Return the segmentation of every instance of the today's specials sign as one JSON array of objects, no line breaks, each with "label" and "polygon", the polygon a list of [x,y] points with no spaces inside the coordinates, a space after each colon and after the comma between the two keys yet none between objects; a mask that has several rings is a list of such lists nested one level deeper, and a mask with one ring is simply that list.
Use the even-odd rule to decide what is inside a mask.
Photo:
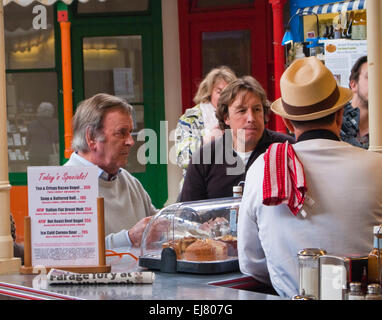
[{"label": "today's specials sign", "polygon": [[97,208],[98,186],[97,167],[53,166],[47,167],[28,167],[27,171],[28,177],[28,207],[31,220],[31,231],[32,265],[55,266],[70,266],[97,265],[99,261],[98,252]]}]

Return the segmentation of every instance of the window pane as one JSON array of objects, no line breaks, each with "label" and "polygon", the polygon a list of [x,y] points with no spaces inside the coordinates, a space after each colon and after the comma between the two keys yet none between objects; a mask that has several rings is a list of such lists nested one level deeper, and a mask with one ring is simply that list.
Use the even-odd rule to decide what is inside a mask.
[{"label": "window pane", "polygon": [[56,73],[52,72],[42,73],[14,73],[6,75],[7,105],[7,126],[8,138],[9,172],[26,172],[27,166],[38,165],[59,165],[58,138],[59,134],[57,110],[57,78]]},{"label": "window pane", "polygon": [[250,4],[254,2],[254,0],[196,0],[196,7],[199,8],[217,7],[222,6],[232,6],[244,4]]},{"label": "window pane", "polygon": [[85,3],[78,2],[78,8],[77,12],[80,14],[87,13],[101,13],[122,12],[128,12],[147,11],[149,4],[149,0],[111,0],[103,1],[95,0],[91,0]]},{"label": "window pane", "polygon": [[251,74],[251,51],[250,30],[240,30],[236,31],[210,32],[202,32],[202,50],[203,72],[203,77],[213,68],[222,65],[230,66],[235,72],[237,76],[247,75]]},{"label": "window pane", "polygon": [[[146,169],[144,153],[144,148],[145,141],[137,141],[137,136],[140,131],[144,128],[144,105],[134,105],[133,116],[134,128],[133,133],[133,137],[136,144],[131,148],[128,159],[128,162],[125,169],[131,173],[144,172]],[[141,156],[138,158],[138,150]]]},{"label": "window pane", "polygon": [[[55,47],[53,17],[53,6],[43,6],[37,2],[26,7],[10,2],[4,9],[5,39],[5,51],[6,69],[13,69],[50,68],[55,67]],[[45,15],[40,11],[32,12],[33,8],[38,5],[46,12],[46,22],[43,18]]]},{"label": "window pane", "polygon": [[83,39],[84,78],[85,98],[88,98],[100,92],[103,92],[126,98],[129,103],[142,103],[143,97],[142,53],[141,40],[141,36],[132,36],[102,37],[89,37]]}]

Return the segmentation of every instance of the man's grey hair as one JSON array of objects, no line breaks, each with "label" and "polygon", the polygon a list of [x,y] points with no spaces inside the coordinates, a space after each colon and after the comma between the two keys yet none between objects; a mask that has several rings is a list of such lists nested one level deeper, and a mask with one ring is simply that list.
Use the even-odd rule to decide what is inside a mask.
[{"label": "man's grey hair", "polygon": [[77,107],[73,120],[73,133],[72,148],[74,151],[89,152],[90,150],[85,137],[88,131],[91,139],[104,140],[103,127],[103,120],[107,112],[111,110],[119,110],[124,113],[131,115],[133,108],[126,100],[115,96],[103,93],[99,93],[90,98],[83,101]]}]

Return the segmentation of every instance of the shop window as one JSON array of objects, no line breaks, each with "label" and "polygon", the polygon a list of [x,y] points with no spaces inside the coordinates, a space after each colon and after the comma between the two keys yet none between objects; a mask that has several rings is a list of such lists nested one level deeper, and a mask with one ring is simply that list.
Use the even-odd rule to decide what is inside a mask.
[{"label": "shop window", "polygon": [[[239,76],[251,74],[251,37],[250,30],[235,30],[231,31],[209,32],[202,32],[202,51],[203,73],[203,77],[214,67],[221,65],[229,65],[235,72]],[[230,48],[230,50],[226,50],[226,48]]]},{"label": "shop window", "polygon": [[[53,68],[55,65],[55,49],[54,28],[53,23],[54,15],[53,6],[43,6],[37,2],[25,7],[12,2],[4,7],[5,51],[6,69],[22,69]],[[38,4],[44,8],[43,16],[39,16],[40,10],[33,14],[33,10]]]},{"label": "shop window", "polygon": [[131,103],[138,103],[142,101],[143,97],[142,53],[142,41],[141,36],[135,35],[130,36],[92,37],[84,37],[83,42],[84,76],[85,92],[85,98],[88,98],[99,92],[105,92],[126,98]]},{"label": "shop window", "polygon": [[248,6],[253,5],[255,0],[192,0],[191,3],[191,9],[196,9],[196,10],[205,9],[212,8],[210,9],[215,9],[221,7],[237,7]]},{"label": "shop window", "polygon": [[104,1],[94,0],[90,0],[85,3],[78,2],[77,13],[80,14],[116,13],[125,12],[138,12],[147,11],[149,8],[149,0],[110,0]]},{"label": "shop window", "polygon": [[129,161],[126,168],[130,173],[145,172],[146,168],[142,161],[138,161],[139,158],[144,158],[144,154],[140,154],[144,141],[138,141],[138,134],[144,127],[143,85],[142,46],[142,37],[139,35],[130,35],[128,36],[86,37],[83,38],[83,46],[84,84],[85,98],[89,98],[94,95],[100,92],[104,92],[124,98],[133,106],[133,117],[134,125],[133,136],[135,140],[135,144],[130,151]]},{"label": "shop window", "polygon": [[44,6],[36,1],[25,7],[12,2],[4,6],[5,52],[6,74],[7,114],[8,162],[11,183],[22,184],[26,182],[26,172],[28,166],[60,165],[59,155],[58,92],[58,82],[55,53],[56,47],[54,10],[54,6]]},{"label": "shop window", "polygon": [[7,107],[7,121],[9,172],[26,172],[27,166],[59,165],[58,139],[59,133],[58,129],[57,102],[57,76],[55,72],[30,72],[26,73],[12,73],[6,75]]}]

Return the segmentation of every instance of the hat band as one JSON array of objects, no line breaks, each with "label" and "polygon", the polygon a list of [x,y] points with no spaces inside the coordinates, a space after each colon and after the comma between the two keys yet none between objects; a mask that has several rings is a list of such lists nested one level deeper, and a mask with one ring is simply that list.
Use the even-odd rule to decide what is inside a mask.
[{"label": "hat band", "polygon": [[284,110],[290,115],[303,115],[310,114],[321,111],[329,109],[335,105],[335,104],[338,100],[340,96],[339,90],[337,85],[334,90],[328,97],[321,101],[317,103],[311,105],[303,106],[295,106],[287,104],[283,99],[281,99]]}]

